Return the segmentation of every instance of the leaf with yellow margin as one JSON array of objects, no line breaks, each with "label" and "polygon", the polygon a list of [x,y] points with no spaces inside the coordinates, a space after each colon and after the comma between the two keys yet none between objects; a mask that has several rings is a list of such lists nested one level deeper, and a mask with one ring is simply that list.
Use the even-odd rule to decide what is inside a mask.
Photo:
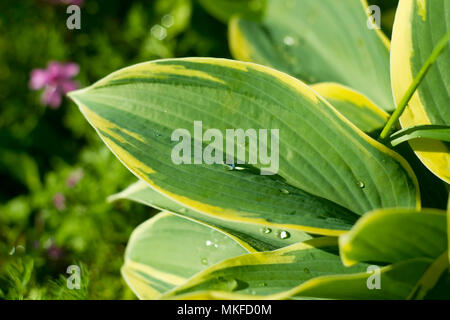
[{"label": "leaf with yellow margin", "polygon": [[[450,3],[446,0],[400,0],[393,29],[391,56],[391,70],[392,84],[395,101],[400,101],[415,77],[439,41],[450,29]],[[450,125],[450,45],[445,50],[439,57],[426,76],[411,99],[407,107],[400,118],[402,129],[422,125]],[[448,142],[424,138],[411,140],[410,145],[425,166],[437,176],[450,184],[450,147]]]}]

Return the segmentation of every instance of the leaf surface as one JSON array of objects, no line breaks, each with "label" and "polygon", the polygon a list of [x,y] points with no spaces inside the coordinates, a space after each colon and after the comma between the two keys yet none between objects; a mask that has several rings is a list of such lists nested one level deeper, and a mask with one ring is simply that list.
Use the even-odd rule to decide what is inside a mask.
[{"label": "leaf surface", "polygon": [[236,16],[229,22],[229,41],[232,54],[236,59],[263,64],[288,73],[309,83],[324,82],[336,82],[350,87],[364,94],[385,110],[394,110],[390,83],[389,66],[389,41],[378,29],[368,28],[368,9],[366,1],[352,0],[308,0],[294,1],[268,0],[263,17],[257,21]]},{"label": "leaf surface", "polygon": [[[392,40],[391,65],[392,83],[395,101],[400,101],[410,85],[438,43],[450,29],[450,4],[447,0],[420,1],[400,0],[394,25]],[[407,128],[422,125],[450,125],[450,50],[448,46],[438,58],[427,74],[410,101],[407,107],[400,118],[400,122],[403,128]],[[441,179],[450,184],[450,148],[448,142],[426,139],[416,139],[409,142],[425,166]]]},{"label": "leaf surface", "polygon": [[229,235],[216,229],[166,212],[162,212],[140,225],[133,231],[126,249],[124,266],[122,268],[122,276],[140,299],[154,299],[163,293],[185,282],[190,277],[211,265],[231,257],[242,255],[254,251],[251,247]]},{"label": "leaf surface", "polygon": [[[205,58],[188,58],[155,61],[134,66],[116,72],[90,87],[70,94],[88,120],[111,150],[135,175],[144,180],[154,189],[185,207],[226,220],[245,222],[280,228],[292,228],[311,233],[330,235],[337,235],[350,228],[359,216],[370,210],[386,207],[420,207],[419,192],[415,176],[407,162],[400,156],[363,133],[311,89],[300,81],[285,74],[263,66],[230,60]],[[181,129],[188,130],[191,145],[204,147],[207,143],[193,134],[195,121],[202,121],[204,130],[212,128],[224,133],[228,129],[279,130],[279,151],[277,175],[260,175],[268,166],[260,163],[242,165],[242,170],[232,170],[225,164],[175,164],[172,160],[173,148],[180,143],[171,139],[173,132]],[[249,143],[244,143],[237,148],[245,152],[246,158],[255,151]],[[266,146],[269,155],[276,148],[263,143],[262,151]],[[226,153],[224,142],[218,150]],[[197,161],[193,153],[189,161]]]},{"label": "leaf surface", "polygon": [[340,244],[341,257],[346,265],[350,265],[358,261],[371,261],[380,263],[393,263],[415,258],[428,258],[435,259],[447,250],[447,219],[445,211],[430,209],[425,209],[421,211],[402,209],[386,209],[375,211],[367,214],[358,221],[351,231],[341,236],[339,240]]}]

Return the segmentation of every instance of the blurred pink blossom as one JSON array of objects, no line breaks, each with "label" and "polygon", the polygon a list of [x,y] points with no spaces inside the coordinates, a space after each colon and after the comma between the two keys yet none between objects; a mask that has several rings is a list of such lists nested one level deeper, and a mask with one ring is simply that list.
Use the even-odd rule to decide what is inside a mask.
[{"label": "blurred pink blossom", "polygon": [[81,6],[83,4],[84,0],[45,0],[49,3],[56,5],[60,4],[65,5],[76,5]]},{"label": "blurred pink blossom", "polygon": [[66,200],[65,196],[61,193],[56,193],[53,197],[53,199],[52,199],[54,207],[59,211],[63,211],[66,207]]},{"label": "blurred pink blossom", "polygon": [[48,63],[47,69],[34,69],[31,73],[29,86],[33,90],[39,90],[43,88],[45,89],[41,96],[41,103],[55,109],[60,106],[63,95],[70,91],[74,90],[78,88],[78,83],[72,80],[79,72],[79,66],[75,63],[62,63],[53,61]]},{"label": "blurred pink blossom", "polygon": [[64,254],[64,250],[60,247],[59,247],[52,243],[48,249],[47,248],[47,253],[50,259],[52,260],[56,260],[60,259],[63,255]]},{"label": "blurred pink blossom", "polygon": [[84,174],[84,170],[80,168],[71,173],[69,177],[68,177],[66,181],[66,185],[68,188],[72,188],[83,178]]},{"label": "blurred pink blossom", "polygon": [[70,5],[76,5],[81,6],[83,4],[84,0],[62,0],[63,3]]}]

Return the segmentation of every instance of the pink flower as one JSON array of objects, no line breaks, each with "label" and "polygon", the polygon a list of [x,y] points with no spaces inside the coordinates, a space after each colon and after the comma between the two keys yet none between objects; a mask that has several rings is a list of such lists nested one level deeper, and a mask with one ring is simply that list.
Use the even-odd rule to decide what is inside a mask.
[{"label": "pink flower", "polygon": [[45,0],[48,2],[55,5],[60,5],[58,4],[67,5],[76,5],[81,6],[83,4],[84,0]]},{"label": "pink flower", "polygon": [[75,63],[48,62],[47,69],[36,69],[32,70],[29,85],[32,90],[39,90],[43,88],[45,89],[41,96],[41,103],[55,109],[60,106],[63,95],[70,91],[74,90],[78,88],[77,82],[70,80],[79,73],[79,66]]},{"label": "pink flower", "polygon": [[52,260],[57,260],[61,258],[64,254],[64,250],[60,247],[59,247],[52,243],[48,249],[47,250],[48,257]]},{"label": "pink flower", "polygon": [[67,179],[66,181],[66,185],[68,188],[72,188],[83,178],[84,174],[84,173],[83,169],[78,169],[71,173],[70,175]]},{"label": "pink flower", "polygon": [[83,4],[83,0],[62,0],[63,3],[69,5],[76,5],[81,6]]},{"label": "pink flower", "polygon": [[61,211],[65,210],[66,206],[66,200],[65,196],[61,193],[56,193],[53,197],[52,201],[55,208],[59,211]]}]

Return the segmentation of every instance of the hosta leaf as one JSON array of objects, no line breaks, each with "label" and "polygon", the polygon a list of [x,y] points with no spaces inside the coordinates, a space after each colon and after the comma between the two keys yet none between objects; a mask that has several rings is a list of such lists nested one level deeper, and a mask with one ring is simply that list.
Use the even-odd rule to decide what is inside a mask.
[{"label": "hosta leaf", "polygon": [[444,272],[437,283],[432,289],[428,291],[425,297],[425,299],[432,300],[450,300],[450,272]]},{"label": "hosta leaf", "polygon": [[[359,215],[376,208],[405,206],[415,207],[420,205],[417,181],[409,165],[397,154],[364,134],[302,82],[283,73],[258,65],[222,59],[200,58],[188,58],[157,61],[134,66],[118,71],[88,88],[70,94],[106,144],[125,165],[154,189],[182,205],[219,218],[281,228],[294,228],[311,233],[335,235],[350,228]],[[175,165],[171,159],[172,148],[179,143],[170,140],[175,129],[193,130],[193,123],[201,119],[205,128],[214,128],[224,133],[228,129],[279,129],[279,167],[277,176],[260,175],[261,164],[246,165],[243,170],[230,170],[223,164]],[[248,156],[250,147],[242,144],[241,148]],[[200,138],[188,141],[198,145]]]},{"label": "hosta leaf", "polygon": [[424,299],[429,292],[438,284],[442,276],[450,272],[449,265],[448,254],[448,250],[447,250],[437,258],[428,268],[421,278],[417,283],[414,289],[408,297],[408,299],[413,299],[420,300]]},{"label": "hosta leaf", "polygon": [[268,0],[265,12],[260,22],[235,16],[229,23],[229,40],[232,53],[236,59],[264,64],[286,72],[310,83],[329,81],[340,83],[355,89],[367,96],[379,106],[386,110],[393,110],[393,105],[389,71],[389,42],[379,30],[368,28],[367,4],[363,1],[355,0],[308,0],[294,1]]},{"label": "hosta leaf", "polygon": [[292,291],[292,298],[297,299],[307,297],[335,299],[370,300],[382,299],[383,300],[392,300],[407,299],[416,290],[417,284],[426,272],[432,263],[432,259],[422,258],[418,258],[400,262],[392,265],[381,268],[379,273],[380,281],[380,288],[375,288],[369,289],[368,285],[371,281],[372,273],[367,272],[354,274],[325,276],[310,280]]},{"label": "hosta leaf", "polygon": [[[395,100],[400,101],[415,77],[439,41],[450,29],[450,3],[446,0],[422,0],[418,1],[400,0],[394,25],[392,46],[391,63],[392,83]],[[400,121],[403,128],[421,125],[450,125],[450,76],[449,72],[450,60],[449,48],[441,54],[416,91],[402,115]],[[410,141],[411,146],[424,164],[435,174],[446,182],[450,184],[450,148],[448,143],[429,139],[418,139]]]},{"label": "hosta leaf", "polygon": [[196,292],[209,291],[219,291],[231,293],[239,298],[243,295],[251,295],[255,297],[273,296],[277,294],[284,296],[286,292],[315,277],[333,274],[346,273],[365,272],[367,266],[362,264],[348,268],[343,266],[336,252],[337,238],[325,238],[311,240],[274,251],[248,254],[226,260],[207,269],[193,277],[189,281],[160,297],[165,299]]},{"label": "hosta leaf", "polygon": [[[320,276],[307,281],[292,289],[276,294],[261,296],[250,295],[222,290],[213,290],[195,291],[175,296],[170,298],[197,300],[202,300],[253,299],[257,298],[270,299],[340,299],[363,300],[393,300],[406,299],[412,295],[417,289],[417,285],[432,264],[432,260],[425,258],[419,258],[400,262],[393,265],[380,268],[379,272],[380,282],[380,288],[375,288],[369,289],[368,283],[373,283],[371,277],[374,272],[365,272],[335,275]],[[438,299],[448,296],[447,290],[449,281],[445,278],[441,279],[437,286],[429,292],[434,294],[430,298]]]},{"label": "hosta leaf", "polygon": [[426,125],[422,125],[404,129],[397,132],[390,136],[390,141],[389,141],[392,146],[395,146],[401,143],[415,139],[432,139],[439,140],[445,142],[450,142],[450,126]]},{"label": "hosta leaf", "polygon": [[[249,244],[258,251],[267,251],[277,249],[283,247],[312,238],[312,236],[299,230],[293,229],[274,230],[253,224],[223,220],[210,215],[206,215],[191,209],[182,206],[175,201],[154,190],[143,181],[138,181],[123,191],[108,198],[111,202],[120,199],[129,199],[158,209],[163,210],[204,222],[211,226],[219,228]],[[280,233],[284,231],[285,239]]]},{"label": "hosta leaf", "polygon": [[130,238],[125,255],[125,262],[122,268],[122,273],[126,281],[140,299],[153,299],[165,292],[183,283],[190,277],[211,265],[226,259],[255,251],[251,247],[229,235],[211,227],[178,216],[163,212],[148,220],[135,229]]},{"label": "hosta leaf", "polygon": [[257,18],[261,15],[264,10],[266,4],[266,0],[199,0],[199,3],[212,15],[223,22],[228,22],[232,15],[237,14],[245,16],[251,18]]},{"label": "hosta leaf", "polygon": [[339,241],[340,245],[341,257],[346,265],[350,265],[358,261],[371,261],[387,263],[393,263],[408,259],[425,257],[435,259],[447,250],[447,230],[446,213],[440,210],[426,209],[422,211],[418,211],[403,209],[385,209],[375,211],[366,215],[360,219],[351,231],[341,236]]},{"label": "hosta leaf", "polygon": [[386,123],[390,115],[377,106],[365,96],[354,90],[345,86],[335,83],[320,83],[311,86],[314,90],[322,96],[342,114],[360,129],[369,134],[373,134],[382,129]]},{"label": "hosta leaf", "polygon": [[443,181],[426,168],[411,148],[411,147],[407,142],[396,146],[392,149],[399,153],[411,166],[419,182],[419,186],[421,195],[421,203],[423,208],[432,208],[444,210],[447,206],[448,194],[448,184]]}]

